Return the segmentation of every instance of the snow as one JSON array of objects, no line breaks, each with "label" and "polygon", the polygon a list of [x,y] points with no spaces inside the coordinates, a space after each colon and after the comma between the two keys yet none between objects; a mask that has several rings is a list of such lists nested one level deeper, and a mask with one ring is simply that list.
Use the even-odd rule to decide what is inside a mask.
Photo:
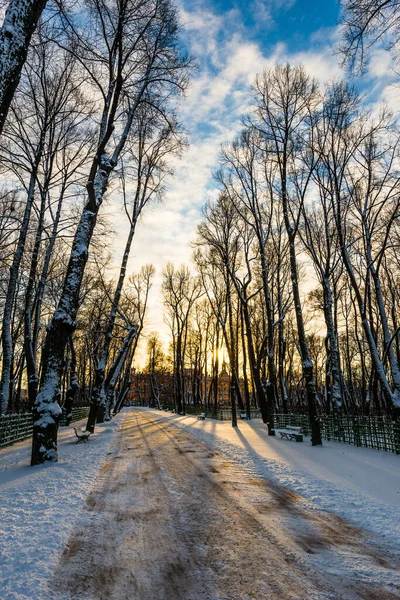
[{"label": "snow", "polygon": [[[133,409],[144,411],[162,421],[173,424],[186,431],[190,436],[232,459],[239,470],[254,476],[270,479],[292,490],[304,498],[301,505],[317,515],[322,510],[331,512],[369,531],[371,545],[378,539],[389,554],[399,556],[400,457],[393,454],[326,441],[322,447],[312,447],[308,437],[302,444],[267,436],[266,426],[259,420],[239,422],[238,428],[232,428],[230,423],[208,419],[201,421],[194,416],[180,416],[150,409]],[[48,586],[63,550],[76,523],[81,517],[86,498],[99,480],[99,473],[106,456],[118,447],[118,437],[113,435],[129,409],[111,421],[97,427],[88,444],[77,444],[73,428],[60,430],[59,462],[30,468],[30,439],[0,451],[0,490],[2,501],[0,512],[0,600],[55,600]],[[319,571],[341,576],[358,576],[359,580],[394,591],[400,580],[396,569],[378,565],[355,554],[352,549],[334,547],[305,556],[309,566],[319,566]],[[284,518],[298,528],[296,512]]]},{"label": "snow", "polygon": [[44,414],[38,419],[34,422],[34,426],[41,427],[45,427],[48,425],[53,425],[56,417],[60,416],[62,414],[62,410],[60,406],[55,402],[44,402],[42,399],[48,397],[46,391],[48,391],[46,387],[46,390],[43,390],[42,398],[39,397],[40,404],[38,404],[38,410]]},{"label": "snow", "polygon": [[233,458],[245,468],[249,468],[261,476],[272,479],[307,499],[317,509],[330,511],[384,538],[394,546],[398,546],[400,535],[400,457],[391,453],[332,442],[323,441],[323,446],[311,447],[310,438],[305,437],[302,444],[268,436],[266,426],[260,420],[240,421],[237,428],[233,428],[230,423],[207,419],[203,422],[192,416],[180,416],[154,410],[154,413],[189,431],[191,435]]},{"label": "snow", "polygon": [[[0,599],[5,600],[51,599],[47,591],[47,583],[51,578],[79,512],[94,484],[103,462],[113,443],[114,436],[109,434],[115,432],[121,417],[117,416],[112,422],[97,426],[95,433],[87,444],[77,444],[73,427],[59,431],[59,462],[30,467],[30,439],[0,451],[0,491],[2,500],[0,511]],[[83,421],[74,426],[84,425]]]}]

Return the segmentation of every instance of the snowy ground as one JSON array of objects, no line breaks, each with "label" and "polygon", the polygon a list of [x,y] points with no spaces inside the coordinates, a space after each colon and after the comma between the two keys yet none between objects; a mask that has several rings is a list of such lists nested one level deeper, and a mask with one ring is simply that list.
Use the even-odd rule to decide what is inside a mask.
[{"label": "snowy ground", "polygon": [[[41,600],[46,597],[47,584],[52,575],[67,541],[77,516],[94,484],[107,454],[111,450],[120,415],[114,421],[97,427],[95,434],[87,444],[77,444],[73,428],[61,428],[59,435],[59,463],[33,467],[29,467],[31,439],[0,450],[0,600]],[[83,425],[84,421],[74,424],[77,428]]]},{"label": "snowy ground", "polygon": [[[319,510],[316,504],[261,475],[255,456],[246,461],[240,448],[223,440],[231,435],[224,424],[212,422],[198,426],[196,420],[163,415],[159,411],[127,410],[120,431],[121,442],[106,462],[104,475],[95,487],[79,517],[50,585],[53,600],[248,600],[390,600],[399,599],[399,555],[377,536],[353,525],[333,513]],[[211,428],[215,433],[203,432],[200,427]]]},{"label": "snowy ground", "polygon": [[241,422],[235,431],[229,423],[185,417],[144,409],[127,409],[111,423],[98,427],[90,443],[76,445],[73,430],[61,430],[59,464],[29,468],[30,440],[0,451],[0,600],[227,600],[393,600],[400,597],[399,507],[400,503],[400,457],[387,453],[326,442],[322,448],[268,437],[261,421]]},{"label": "snowy ground", "polygon": [[322,447],[312,447],[308,437],[302,444],[267,436],[266,427],[260,420],[240,421],[236,430],[229,423],[208,419],[203,421],[191,416],[178,416],[164,412],[152,411],[157,415],[185,429],[198,439],[212,445],[260,475],[274,480],[311,501],[316,508],[331,511],[375,533],[398,546],[400,542],[400,456],[387,452],[355,447],[350,445],[324,441]]}]

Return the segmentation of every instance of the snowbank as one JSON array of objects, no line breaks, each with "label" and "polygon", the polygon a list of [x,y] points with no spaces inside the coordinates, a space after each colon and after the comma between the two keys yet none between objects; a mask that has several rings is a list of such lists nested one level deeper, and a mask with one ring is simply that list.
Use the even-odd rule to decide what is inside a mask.
[{"label": "snowbank", "polygon": [[[68,539],[70,531],[81,508],[96,479],[97,475],[114,440],[114,434],[123,414],[108,423],[97,427],[94,435],[88,443],[75,444],[76,438],[72,427],[59,431],[59,463],[30,467],[30,439],[0,451],[0,493],[1,497],[0,520],[0,598],[4,600],[47,599],[47,585]],[[73,424],[78,428],[83,425],[84,421]]]}]

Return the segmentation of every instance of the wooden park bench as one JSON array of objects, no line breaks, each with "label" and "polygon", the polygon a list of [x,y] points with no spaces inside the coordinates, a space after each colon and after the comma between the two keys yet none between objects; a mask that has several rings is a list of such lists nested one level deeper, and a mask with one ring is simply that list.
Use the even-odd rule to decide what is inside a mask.
[{"label": "wooden park bench", "polygon": [[198,416],[198,420],[205,420],[205,413],[200,413]]},{"label": "wooden park bench", "polygon": [[87,443],[91,434],[90,432],[81,432],[79,433],[76,428],[77,427],[73,427],[75,434],[77,438],[77,442],[75,443],[81,443],[79,442]]},{"label": "wooden park bench", "polygon": [[274,429],[275,434],[279,433],[281,437],[281,439],[286,439],[290,441],[293,440],[297,442],[303,442],[303,435],[301,431],[301,427],[289,427],[291,428],[278,429]]}]

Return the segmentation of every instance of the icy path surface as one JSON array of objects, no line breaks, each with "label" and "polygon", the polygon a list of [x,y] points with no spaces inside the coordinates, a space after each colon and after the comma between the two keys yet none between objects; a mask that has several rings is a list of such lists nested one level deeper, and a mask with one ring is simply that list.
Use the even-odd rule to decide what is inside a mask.
[{"label": "icy path surface", "polygon": [[[120,415],[114,421],[97,427],[95,434],[88,443],[77,444],[73,428],[62,428],[59,433],[59,463],[30,467],[31,439],[0,450],[0,600],[41,600],[47,597],[47,585],[67,541],[78,514],[84,504],[107,454],[111,450]],[[73,425],[78,428],[84,425],[83,421]]]},{"label": "icy path surface", "polygon": [[183,427],[177,418],[164,418],[158,411],[127,411],[114,450],[105,463],[98,481],[78,519],[50,585],[50,597],[54,600],[278,600],[391,600],[399,598],[399,556],[376,537],[329,512],[318,510],[301,496],[260,475],[251,463],[246,464],[228,454],[229,444],[224,441],[218,451],[210,433],[207,441],[199,440],[194,426]]},{"label": "icy path surface", "polygon": [[322,447],[312,447],[308,437],[302,444],[267,436],[266,427],[260,420],[240,421],[236,429],[228,422],[222,422],[211,419],[201,421],[192,416],[179,416],[160,411],[151,411],[156,415],[190,431],[198,439],[212,444],[262,476],[271,477],[278,483],[285,486],[309,500],[319,509],[329,510],[351,521],[359,526],[366,528],[396,545],[400,544],[400,456],[391,453],[363,448],[358,448],[350,445],[324,441]]}]

